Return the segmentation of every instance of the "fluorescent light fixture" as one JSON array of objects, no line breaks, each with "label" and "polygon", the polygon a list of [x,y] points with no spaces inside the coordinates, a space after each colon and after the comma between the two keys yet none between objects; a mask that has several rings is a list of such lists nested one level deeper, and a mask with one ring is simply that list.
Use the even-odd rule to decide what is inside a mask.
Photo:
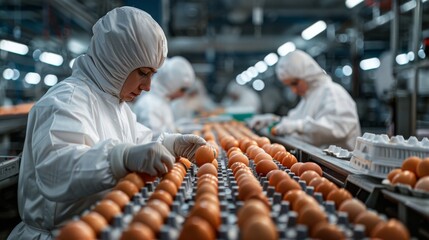
[{"label": "fluorescent light fixture", "polygon": [[20,77],[20,73],[19,70],[15,69],[13,69],[13,75],[12,80],[14,80],[14,81],[18,79]]},{"label": "fluorescent light fixture", "polygon": [[365,59],[361,61],[359,65],[362,70],[369,70],[378,68],[380,65],[380,60],[377,58],[368,58],[370,59]]},{"label": "fluorescent light fixture", "polygon": [[422,59],[423,59],[427,56],[426,55],[423,49],[420,49],[418,52],[418,56]]},{"label": "fluorescent light fixture", "polygon": [[31,72],[27,73],[24,79],[25,79],[25,83],[26,82],[29,84],[36,85],[40,82],[41,78],[39,74],[34,72]]},{"label": "fluorescent light fixture", "polygon": [[415,55],[414,52],[411,51],[407,53],[407,57],[409,61],[413,61],[415,59]]},{"label": "fluorescent light fixture", "polygon": [[241,74],[240,74],[238,75],[237,75],[236,79],[235,79],[237,83],[237,84],[242,85],[244,85],[246,82],[243,78]]},{"label": "fluorescent light fixture", "polygon": [[3,71],[3,75],[2,73],[4,79],[9,80],[11,80],[14,74],[13,70],[11,68],[7,68]]},{"label": "fluorescent light fixture", "polygon": [[61,55],[49,52],[45,52],[41,53],[41,54],[39,58],[40,60],[41,61],[48,64],[56,66],[60,66],[63,62],[63,58]]},{"label": "fluorescent light fixture", "polygon": [[52,74],[49,74],[45,76],[44,81],[45,85],[50,86],[51,86],[55,85],[58,81],[58,77],[57,76]]},{"label": "fluorescent light fixture", "polygon": [[264,73],[268,68],[267,64],[263,61],[260,61],[256,63],[255,66],[255,67],[259,73]]},{"label": "fluorescent light fixture", "polygon": [[72,68],[74,63],[76,59],[77,58],[73,58],[69,63],[69,67]]},{"label": "fluorescent light fixture", "polygon": [[402,12],[406,12],[411,10],[415,8],[416,6],[416,2],[414,1],[411,1],[407,2],[401,5],[400,7],[400,11]]},{"label": "fluorescent light fixture", "polygon": [[407,64],[409,61],[407,54],[403,53],[405,54],[400,54],[396,56],[395,61],[396,59],[397,64],[402,65]]},{"label": "fluorescent light fixture", "polygon": [[72,52],[76,54],[81,54],[87,51],[88,47],[87,44],[86,44],[81,41],[74,39],[70,39],[67,44],[67,48]]},{"label": "fluorescent light fixture", "polygon": [[245,71],[247,71],[253,79],[254,78],[257,76],[258,76],[258,72],[256,68],[252,66],[250,67]]},{"label": "fluorescent light fixture", "polygon": [[269,66],[272,66],[277,63],[278,59],[278,57],[276,53],[271,53],[267,55],[264,59],[265,63]]},{"label": "fluorescent light fixture", "polygon": [[342,67],[342,71],[345,77],[346,76],[350,76],[353,72],[352,68],[350,67],[352,66],[346,65]]},{"label": "fluorescent light fixture", "polygon": [[364,1],[362,0],[346,0],[345,5],[347,6],[345,7],[352,8],[359,4],[360,3]]},{"label": "fluorescent light fixture", "polygon": [[252,86],[256,91],[260,91],[264,89],[265,88],[265,84],[262,80],[258,79],[257,78],[254,82],[253,80]]},{"label": "fluorescent light fixture", "polygon": [[245,71],[241,73],[241,76],[244,82],[246,83],[250,81],[251,81],[252,77],[246,72],[248,71]]},{"label": "fluorescent light fixture", "polygon": [[6,51],[21,55],[25,55],[28,53],[29,49],[27,45],[19,43],[13,41],[5,40],[4,39],[0,41],[0,49]]},{"label": "fluorescent light fixture", "polygon": [[277,49],[277,53],[281,56],[284,56],[290,52],[294,51],[296,48],[295,44],[292,42],[286,42]]},{"label": "fluorescent light fixture", "polygon": [[313,38],[325,30],[327,27],[326,23],[324,21],[320,20],[310,26],[304,30],[303,31],[301,35],[303,39],[308,40],[312,39]]}]

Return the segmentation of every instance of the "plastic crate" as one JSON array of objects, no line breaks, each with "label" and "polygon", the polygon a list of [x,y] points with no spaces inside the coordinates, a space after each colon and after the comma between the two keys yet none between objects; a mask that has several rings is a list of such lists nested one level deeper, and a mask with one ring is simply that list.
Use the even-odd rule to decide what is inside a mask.
[{"label": "plastic crate", "polygon": [[365,133],[362,137],[358,137],[356,143],[350,162],[351,166],[361,171],[365,174],[381,178],[385,178],[390,171],[396,168],[400,168],[405,159],[411,156],[416,156],[424,158],[429,156],[429,139],[424,138],[420,142],[416,137],[412,136],[409,139],[405,140],[403,136],[399,135],[390,138],[385,134],[380,134],[380,135],[369,133]]}]

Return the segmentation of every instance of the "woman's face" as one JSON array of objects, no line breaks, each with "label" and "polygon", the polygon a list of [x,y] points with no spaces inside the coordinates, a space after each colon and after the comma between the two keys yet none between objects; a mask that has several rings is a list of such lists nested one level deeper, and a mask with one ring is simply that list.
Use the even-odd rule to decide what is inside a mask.
[{"label": "woman's face", "polygon": [[308,83],[305,81],[301,79],[295,78],[288,78],[290,79],[285,79],[281,82],[287,86],[291,88],[292,92],[298,95],[299,96],[304,96],[308,89]]},{"label": "woman's face", "polygon": [[120,94],[120,100],[129,102],[134,100],[137,96],[141,94],[142,91],[150,91],[151,78],[156,71],[155,69],[147,67],[141,67],[143,68],[138,68],[131,72],[125,81],[125,82],[122,87]]}]

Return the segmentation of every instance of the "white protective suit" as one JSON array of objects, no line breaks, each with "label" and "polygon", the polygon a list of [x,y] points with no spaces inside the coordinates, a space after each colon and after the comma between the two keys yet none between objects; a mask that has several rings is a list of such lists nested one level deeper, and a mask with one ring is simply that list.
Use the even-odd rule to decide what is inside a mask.
[{"label": "white protective suit", "polygon": [[[225,111],[228,112],[233,111],[241,109],[240,108],[249,112],[255,113],[259,113],[262,105],[260,96],[253,90],[248,87],[249,86],[240,85],[234,81],[229,83],[226,90],[227,95],[225,99],[223,99],[221,104],[225,107]],[[230,108],[231,110],[227,109]]]},{"label": "white protective suit", "polygon": [[137,117],[137,121],[143,124],[151,129],[153,133],[153,139],[157,139],[160,134],[164,132],[177,132],[175,122],[174,116],[169,96],[181,89],[186,89],[191,87],[195,81],[195,73],[189,61],[179,55],[165,60],[164,64],[153,77],[151,91],[143,94],[137,99],[132,108]]},{"label": "white protective suit", "polygon": [[[285,79],[295,78],[305,80],[308,84],[308,89],[296,107],[290,110],[287,116],[281,118],[279,123],[273,127],[279,135],[287,134],[318,147],[324,148],[330,145],[334,145],[351,150],[354,149],[356,138],[361,135],[360,125],[355,102],[344,88],[333,81],[311,56],[301,50],[297,50],[282,57],[277,64],[276,69],[277,78],[281,81]],[[276,116],[270,116],[275,120]]]},{"label": "white protective suit", "polygon": [[121,7],[110,11],[93,26],[93,35],[87,54],[76,59],[71,76],[53,87],[36,103],[29,114],[26,138],[21,162],[18,189],[18,205],[22,222],[13,230],[8,239],[52,239],[52,233],[73,216],[81,214],[83,210],[88,209],[117,183],[118,179],[108,159],[108,155],[115,145],[122,143],[133,144],[146,143],[151,140],[152,135],[149,129],[136,122],[135,116],[127,104],[119,100],[119,94],[125,80],[131,71],[143,66],[157,69],[162,65],[167,53],[166,38],[160,26],[146,12],[130,7]]}]

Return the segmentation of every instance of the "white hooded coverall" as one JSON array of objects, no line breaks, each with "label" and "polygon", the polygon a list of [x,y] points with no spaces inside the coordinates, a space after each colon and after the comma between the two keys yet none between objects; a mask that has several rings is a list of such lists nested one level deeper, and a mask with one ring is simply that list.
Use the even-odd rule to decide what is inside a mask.
[{"label": "white hooded coverall", "polygon": [[26,137],[21,163],[18,187],[18,205],[22,222],[15,227],[8,239],[52,239],[52,231],[59,228],[73,216],[81,214],[83,210],[88,209],[117,183],[119,176],[115,176],[108,158],[109,153],[114,146],[120,143],[136,144],[150,142],[152,135],[149,129],[136,122],[135,117],[128,105],[120,100],[119,96],[122,86],[130,72],[140,67],[151,67],[156,69],[161,66],[167,54],[166,38],[161,28],[146,12],[130,7],[122,7],[111,10],[93,26],[93,36],[87,54],[76,58],[71,76],[53,87],[38,101],[29,113]]},{"label": "white hooded coverall", "polygon": [[184,58],[180,56],[176,56],[171,58],[166,59],[163,65],[153,77],[151,91],[143,94],[139,97],[137,99],[132,108],[137,117],[137,121],[150,128],[153,133],[153,139],[156,140],[162,132],[177,132],[175,122],[174,115],[169,97],[173,93],[177,92],[181,89],[186,89],[191,87],[195,81],[195,74],[191,64]]},{"label": "white hooded coverall", "polygon": [[308,90],[295,108],[291,109],[276,127],[282,128],[282,132],[319,147],[325,147],[333,144],[350,150],[354,149],[356,138],[361,135],[360,124],[355,102],[344,88],[333,81],[311,56],[301,50],[297,50],[282,57],[279,61],[276,67],[277,78],[281,81],[285,79],[295,78],[305,80],[308,84]]}]

